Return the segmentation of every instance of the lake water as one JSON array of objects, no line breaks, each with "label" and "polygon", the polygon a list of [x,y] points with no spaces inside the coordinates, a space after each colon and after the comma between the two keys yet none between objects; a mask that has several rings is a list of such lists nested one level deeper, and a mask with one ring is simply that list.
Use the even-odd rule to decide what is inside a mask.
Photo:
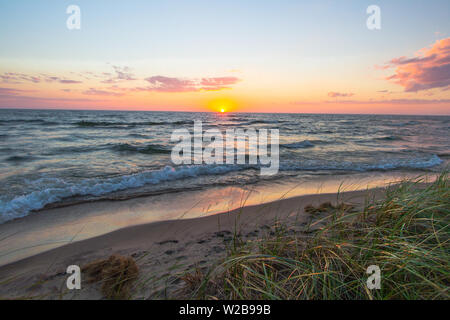
[{"label": "lake water", "polygon": [[[47,206],[65,205],[70,202],[81,202],[101,199],[132,198],[137,196],[166,193],[183,190],[201,189],[213,186],[244,185],[256,183],[265,180],[279,184],[282,179],[299,177],[304,180],[312,180],[325,176],[345,176],[365,172],[412,172],[423,173],[436,172],[447,166],[450,158],[450,116],[325,115],[303,114],[188,113],[180,112],[137,112],[38,110],[0,110],[0,223],[22,217]],[[202,121],[204,130],[217,128],[224,132],[231,128],[280,129],[279,173],[273,176],[261,176],[259,165],[206,165],[173,165],[170,154],[175,143],[169,140],[174,129],[185,128],[192,131],[195,119]]]}]

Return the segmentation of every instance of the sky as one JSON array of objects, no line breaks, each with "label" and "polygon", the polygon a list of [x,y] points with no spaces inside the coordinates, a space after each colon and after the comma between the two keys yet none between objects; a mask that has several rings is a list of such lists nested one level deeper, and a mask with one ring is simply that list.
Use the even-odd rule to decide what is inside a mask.
[{"label": "sky", "polygon": [[[417,1],[411,0],[379,1],[349,0],[345,1],[233,0],[222,1],[214,0],[131,0],[125,1],[77,0],[0,0],[0,108],[26,108],[195,111],[272,112],[302,113],[450,114],[450,0]],[[371,4],[380,7],[380,29],[370,30],[365,23],[371,14],[365,12]],[[80,29],[69,29],[66,22],[72,16],[65,11],[71,4],[80,7]]]}]

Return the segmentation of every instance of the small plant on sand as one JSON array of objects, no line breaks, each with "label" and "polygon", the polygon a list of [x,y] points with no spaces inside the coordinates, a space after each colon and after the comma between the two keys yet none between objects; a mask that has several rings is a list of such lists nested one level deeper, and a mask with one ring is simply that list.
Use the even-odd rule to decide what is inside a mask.
[{"label": "small plant on sand", "polygon": [[307,205],[303,210],[307,213],[313,214],[320,213],[325,213],[335,211],[351,212],[354,208],[352,205],[344,203],[340,203],[335,206],[329,202],[326,202],[317,207],[312,206],[314,205]]},{"label": "small plant on sand", "polygon": [[99,282],[103,283],[101,289],[104,296],[109,299],[128,299],[130,296],[130,291],[133,281],[137,279],[138,273],[138,268],[132,257],[124,257],[117,255],[113,255],[108,258],[90,263],[82,268],[82,272],[87,274],[89,283]]}]

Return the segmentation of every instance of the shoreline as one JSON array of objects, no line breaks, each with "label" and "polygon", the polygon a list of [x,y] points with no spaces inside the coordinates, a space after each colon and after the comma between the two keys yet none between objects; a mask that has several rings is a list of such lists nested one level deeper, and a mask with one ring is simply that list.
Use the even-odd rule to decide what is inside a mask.
[{"label": "shoreline", "polygon": [[[65,283],[68,276],[65,272],[67,266],[75,264],[81,266],[95,260],[107,258],[113,254],[134,257],[139,268],[141,276],[151,274],[158,279],[171,279],[173,273],[182,272],[191,268],[205,266],[218,260],[224,255],[234,233],[238,233],[247,239],[256,238],[270,228],[276,220],[289,221],[293,222],[301,229],[309,224],[311,216],[303,210],[306,205],[317,205],[328,201],[332,203],[343,202],[349,203],[357,207],[363,205],[367,197],[381,197],[384,188],[375,188],[367,190],[306,195],[283,199],[262,204],[245,206],[230,211],[204,217],[153,222],[119,229],[100,236],[78,241],[13,262],[0,267],[0,277],[4,283],[0,288],[0,297],[37,297],[54,298],[59,297],[96,299],[101,297],[97,286],[89,285],[78,292],[66,292]],[[140,291],[141,298],[164,289],[163,283],[156,282]],[[180,284],[174,283],[173,290]]]},{"label": "shoreline", "polygon": [[0,266],[8,264],[64,245],[76,241],[97,237],[127,227],[155,222],[201,217],[213,215],[234,210],[243,206],[256,205],[299,196],[360,190],[387,186],[407,178],[416,177],[416,173],[406,172],[390,173],[377,173],[366,172],[358,174],[331,176],[320,176],[309,179],[295,177],[272,181],[262,181],[256,184],[246,185],[216,186],[203,189],[139,197],[122,200],[102,200],[37,211],[29,215],[0,224]]}]

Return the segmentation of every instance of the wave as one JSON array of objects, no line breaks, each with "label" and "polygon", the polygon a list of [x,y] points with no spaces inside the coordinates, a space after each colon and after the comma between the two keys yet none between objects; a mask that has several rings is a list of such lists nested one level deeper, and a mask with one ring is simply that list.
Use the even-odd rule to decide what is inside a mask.
[{"label": "wave", "polygon": [[305,141],[295,142],[296,143],[282,144],[279,146],[290,149],[307,148],[311,148],[315,146],[315,144],[308,140],[303,140]]},{"label": "wave", "polygon": [[129,137],[138,138],[149,138],[150,136],[149,134],[145,135],[146,134],[133,133],[128,134]]},{"label": "wave", "polygon": [[166,148],[166,147],[159,145],[155,145],[137,146],[126,143],[121,143],[123,144],[119,144],[112,147],[112,150],[119,152],[135,153],[148,154],[170,154],[171,150]]},{"label": "wave", "polygon": [[30,124],[49,125],[59,125],[62,123],[57,122],[40,119],[12,119],[8,120],[0,120],[0,124],[6,124],[4,125],[13,124]]},{"label": "wave", "polygon": [[284,144],[280,144],[280,147],[282,147],[290,149],[294,149],[311,148],[316,146],[317,145],[330,145],[330,144],[334,145],[338,144],[342,144],[344,142],[334,141],[333,140],[329,141],[316,139],[314,140],[305,140],[297,142]]},{"label": "wave", "polygon": [[122,190],[141,187],[148,184],[157,184],[162,182],[181,179],[203,175],[216,175],[244,169],[244,167],[235,165],[220,166],[214,165],[201,165],[199,166],[183,166],[175,168],[167,166],[159,170],[144,172],[101,180],[99,179],[87,179],[75,184],[66,182],[61,179],[57,179],[59,187],[51,187],[29,193],[15,198],[9,201],[0,200],[0,221],[1,223],[28,215],[31,211],[35,211],[43,208],[49,204],[59,202],[67,198],[78,196],[99,196]]},{"label": "wave", "polygon": [[374,140],[385,141],[396,141],[405,140],[403,139],[402,138],[397,136],[394,136],[390,135],[392,136],[387,136],[375,138]]},{"label": "wave", "polygon": [[62,147],[52,148],[48,150],[43,152],[42,155],[48,156],[57,155],[66,155],[82,153],[87,153],[105,150],[109,150],[121,153],[130,153],[153,154],[170,154],[171,150],[164,146],[155,144],[156,145],[133,145],[128,143],[124,143],[114,144],[109,143],[105,144],[97,145],[92,144],[88,145]]},{"label": "wave", "polygon": [[403,122],[392,122],[388,124],[388,126],[401,127],[409,126],[413,126],[417,125],[421,123],[420,121],[412,120],[411,121]]},{"label": "wave", "polygon": [[[259,166],[255,165],[189,165],[177,167],[166,166],[162,169],[109,178],[97,178],[85,179],[76,183],[57,178],[50,186],[46,185],[40,189],[14,198],[10,200],[0,200],[0,224],[9,220],[23,217],[34,211],[41,209],[50,204],[60,202],[65,199],[80,196],[101,196],[119,191],[142,187],[146,185],[157,185],[164,182],[210,175],[219,175],[246,170],[259,170]],[[294,161],[290,163],[281,163],[279,171],[314,171],[318,170],[341,171],[364,171],[406,169],[422,169],[440,165],[443,161],[436,154],[428,157],[384,160],[377,163],[361,163],[349,161],[337,162],[330,161],[326,162],[315,160]],[[232,178],[229,183],[235,183],[236,179]]]},{"label": "wave", "polygon": [[102,149],[104,147],[102,146],[97,146],[93,144],[91,145],[72,146],[51,148],[44,151],[41,154],[45,156],[62,155],[67,155],[84,153],[88,153],[97,151]]},{"label": "wave", "polygon": [[262,124],[274,124],[283,123],[287,121],[279,120],[253,120],[241,124],[241,125],[245,125]]},{"label": "wave", "polygon": [[332,134],[336,133],[330,130],[310,130],[312,131],[308,131],[307,134],[312,134],[316,135],[317,134]]},{"label": "wave", "polygon": [[417,158],[395,159],[384,160],[377,163],[361,163],[349,161],[337,162],[327,162],[312,160],[305,160],[300,163],[302,164],[294,163],[288,163],[280,166],[280,171],[293,171],[291,170],[300,171],[309,170],[313,171],[317,170],[346,171],[369,171],[384,170],[407,169],[423,169],[433,167],[442,163],[444,161],[434,154],[427,158]]},{"label": "wave", "polygon": [[450,158],[450,152],[444,152],[446,153],[442,152],[444,153],[438,153],[438,155],[439,157]]},{"label": "wave", "polygon": [[115,128],[113,127],[120,128],[126,127],[145,126],[170,125],[175,125],[192,124],[192,121],[185,121],[163,122],[154,122],[150,121],[142,122],[119,122],[97,121],[87,121],[83,120],[83,121],[74,122],[73,125],[80,127],[104,127]]},{"label": "wave", "polygon": [[11,156],[7,158],[6,157],[5,161],[10,162],[24,162],[36,160],[36,158],[31,156]]}]

